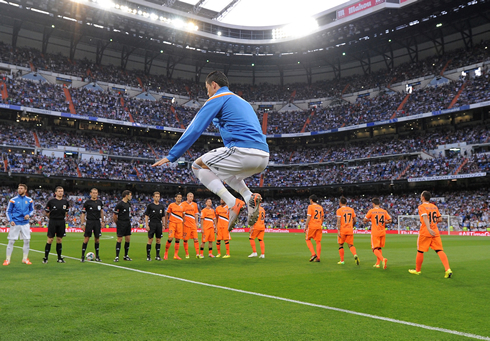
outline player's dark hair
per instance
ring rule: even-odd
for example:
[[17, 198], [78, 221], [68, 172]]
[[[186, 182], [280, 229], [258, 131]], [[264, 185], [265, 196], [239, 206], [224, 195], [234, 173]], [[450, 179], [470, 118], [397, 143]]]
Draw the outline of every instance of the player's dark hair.
[[160, 195], [160, 192], [156, 191], [154, 192], [153, 193], [153, 198], [156, 194]]
[[379, 198], [373, 198], [372, 201], [372, 203], [376, 205], [380, 205], [380, 201]]
[[423, 198], [427, 201], [429, 201], [431, 197], [431, 193], [428, 191], [423, 191], [422, 194]]
[[124, 198], [131, 194], [131, 191], [127, 190], [124, 190], [122, 193], [122, 197]]
[[318, 199], [318, 197], [314, 194], [310, 196], [309, 199], [316, 203], [317, 203]]
[[26, 184], [20, 184], [17, 186], [21, 187], [25, 187], [24, 188], [26, 192], [28, 188]]
[[93, 188], [92, 187], [91, 192], [95, 190], [96, 191], [98, 192], [98, 189], [97, 188]]
[[213, 71], [207, 75], [206, 79], [206, 83], [210, 85], [213, 81], [217, 83], [220, 87], [225, 87], [223, 86], [229, 87], [229, 83], [228, 79], [224, 73], [216, 70], [217, 71]]
[[62, 186], [59, 186], [55, 187], [54, 193], [55, 192], [59, 189], [63, 189], [63, 187]]
[[205, 201], [205, 203], [209, 200], [213, 201], [212, 200], [211, 198], [206, 198]]
[[175, 198], [180, 195], [181, 196], [183, 195], [179, 192], [178, 191], [175, 195]]
[[346, 198], [342, 196], [340, 199], [340, 203], [343, 204], [347, 204], [347, 199]]

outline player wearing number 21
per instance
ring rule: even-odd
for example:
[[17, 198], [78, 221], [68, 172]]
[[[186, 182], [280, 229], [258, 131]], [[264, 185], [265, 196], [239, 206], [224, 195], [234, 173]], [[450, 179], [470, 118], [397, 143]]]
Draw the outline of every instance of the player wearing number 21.
[[386, 235], [385, 224], [390, 223], [392, 221], [391, 217], [386, 210], [379, 207], [380, 203], [379, 198], [373, 198], [372, 201], [373, 208], [369, 210], [363, 220], [364, 224], [371, 220], [371, 244], [373, 252], [377, 258], [377, 263], [372, 267], [379, 268], [380, 264], [381, 262], [385, 270], [387, 266], [387, 259], [383, 257], [381, 249], [385, 246], [385, 239]]
[[336, 212], [337, 220], [338, 238], [340, 261], [337, 263], [340, 265], [344, 264], [344, 243], [347, 243], [351, 252], [354, 256], [355, 264], [359, 265], [360, 261], [355, 248], [354, 245], [353, 227], [357, 220], [355, 212], [352, 208], [347, 206], [347, 199], [344, 197], [340, 197], [340, 208]]
[[449, 266], [447, 257], [444, 251], [438, 228], [437, 223], [442, 221], [441, 215], [438, 209], [434, 204], [430, 203], [431, 194], [427, 191], [423, 191], [420, 198], [422, 203], [418, 208], [418, 212], [420, 217], [421, 225], [417, 242], [417, 246], [416, 269], [411, 269], [408, 271], [412, 274], [419, 275], [421, 272], [421, 268], [424, 257], [424, 252], [427, 252], [431, 247], [438, 255], [445, 268], [445, 278], [451, 278], [453, 273]]
[[[305, 226], [306, 243], [311, 253], [310, 262], [320, 262], [321, 250], [322, 228], [323, 221], [324, 217], [324, 212], [322, 207], [317, 203], [318, 199], [316, 195], [311, 195], [309, 198], [310, 202], [307, 213], [307, 218]], [[314, 239], [316, 243], [316, 254], [311, 241], [311, 239]]]

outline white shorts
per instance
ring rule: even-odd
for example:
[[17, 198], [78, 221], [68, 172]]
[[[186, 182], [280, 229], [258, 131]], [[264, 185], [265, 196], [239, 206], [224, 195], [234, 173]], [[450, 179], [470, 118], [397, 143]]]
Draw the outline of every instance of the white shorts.
[[9, 231], [8, 238], [6, 239], [13, 240], [18, 240], [20, 234], [21, 238], [21, 239], [25, 239], [29, 240], [31, 231], [30, 228], [30, 224], [18, 225], [16, 224], [15, 226], [11, 226]]
[[227, 181], [230, 177], [234, 177], [239, 180], [242, 180], [253, 175], [262, 172], [267, 167], [269, 160], [269, 153], [258, 149], [250, 148], [234, 147], [230, 148], [222, 147], [213, 150], [201, 156], [201, 159], [205, 165], [209, 167], [222, 181]]

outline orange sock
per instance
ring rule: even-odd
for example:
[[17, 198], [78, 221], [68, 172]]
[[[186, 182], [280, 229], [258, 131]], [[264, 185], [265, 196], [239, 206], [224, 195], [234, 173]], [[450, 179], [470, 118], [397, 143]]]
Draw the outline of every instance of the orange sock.
[[168, 251], [171, 245], [171, 242], [167, 241], [165, 247], [165, 253], [168, 253]]
[[316, 255], [315, 254], [315, 251], [313, 246], [311, 242], [311, 240], [306, 240], [307, 247], [308, 247], [310, 251], [312, 256]]
[[220, 254], [221, 254], [221, 242], [219, 241], [217, 241], [216, 245], [217, 249], [217, 253]]
[[377, 259], [376, 265], [379, 265], [382, 260], [383, 262], [383, 257], [381, 249], [375, 249], [374, 248], [373, 253], [376, 255]]
[[200, 253], [199, 250], [199, 242], [197, 241], [195, 241], [194, 244], [196, 252], [196, 255]]
[[446, 255], [444, 251], [440, 251], [436, 254], [438, 254], [444, 266], [446, 271], [449, 269], [450, 269], [449, 263]]
[[318, 259], [320, 259], [321, 249], [321, 242], [318, 242], [317, 240], [316, 244], [316, 248], [317, 254], [316, 252]]
[[356, 250], [357, 249], [353, 246], [349, 248], [352, 254], [355, 255], [357, 254]]
[[420, 272], [421, 271], [421, 267], [424, 259], [424, 253], [418, 252], [417, 251], [416, 262], [416, 271]]
[[256, 244], [254, 239], [250, 239], [249, 238], [252, 249], [253, 253], [256, 253]]
[[229, 247], [229, 243], [227, 240], [225, 243], [226, 250], [226, 254], [229, 255], [230, 253]]
[[344, 248], [342, 247], [343, 248], [339, 248], [340, 261], [343, 262], [344, 260]]
[[187, 255], [189, 255], [188, 248], [188, 242], [186, 241], [183, 242], [185, 253]]
[[265, 245], [263, 240], [259, 240], [260, 247], [261, 249], [261, 253], [264, 254], [265, 254]]
[[177, 256], [178, 256], [178, 252], [180, 247], [180, 241], [178, 242], [177, 240], [174, 245], [175, 253], [174, 252], [174, 257]]

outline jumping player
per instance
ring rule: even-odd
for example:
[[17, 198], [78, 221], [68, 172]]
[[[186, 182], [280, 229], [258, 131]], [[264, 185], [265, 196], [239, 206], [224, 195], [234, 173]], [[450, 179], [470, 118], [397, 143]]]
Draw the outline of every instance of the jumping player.
[[360, 260], [357, 254], [354, 244], [353, 227], [357, 220], [356, 215], [354, 211], [351, 207], [347, 207], [347, 200], [345, 197], [341, 197], [340, 202], [340, 208], [336, 212], [337, 219], [338, 239], [340, 260], [337, 264], [341, 265], [344, 264], [344, 243], [347, 243], [351, 252], [354, 256], [355, 264], [360, 265]]
[[[152, 166], [159, 166], [169, 162], [174, 162], [190, 148], [212, 121], [218, 127], [225, 146], [211, 151], [194, 161], [192, 169], [197, 178], [210, 190], [221, 198], [230, 207], [229, 226], [229, 232], [234, 228], [239, 214], [246, 201], [248, 208], [248, 224], [252, 225], [256, 223], [261, 198], [259, 194], [253, 194], [242, 180], [263, 171], [268, 164], [269, 156], [269, 149], [256, 114], [250, 104], [229, 90], [229, 82], [225, 74], [219, 71], [212, 71], [206, 78], [205, 84], [209, 98], [193, 119], [179, 140], [169, 152], [168, 156], [157, 162]], [[236, 198], [223, 186], [223, 181], [240, 194], [245, 201]]]
[[419, 235], [417, 241], [417, 247], [416, 268], [408, 270], [410, 274], [421, 275], [421, 269], [424, 257], [424, 252], [427, 252], [431, 247], [438, 255], [445, 268], [445, 278], [451, 278], [453, 274], [452, 269], [451, 271], [447, 257], [444, 251], [437, 223], [442, 221], [441, 215], [438, 209], [434, 204], [430, 203], [431, 194], [427, 191], [423, 191], [420, 198], [422, 203], [418, 208], [421, 224]]
[[371, 244], [373, 252], [377, 258], [377, 263], [372, 267], [379, 268], [381, 262], [383, 266], [383, 270], [387, 268], [387, 259], [383, 257], [381, 249], [385, 246], [385, 242], [386, 232], [385, 227], [387, 223], [391, 223], [392, 221], [391, 217], [386, 210], [379, 207], [380, 203], [379, 198], [373, 198], [372, 201], [373, 208], [369, 210], [363, 220], [364, 224], [371, 220]]
[[226, 253], [222, 258], [229, 258], [230, 256], [229, 242], [230, 238], [230, 232], [228, 231], [229, 215], [228, 213], [229, 209], [225, 202], [220, 198], [220, 205], [216, 207], [217, 232], [217, 236], [216, 240], [217, 250], [218, 253], [216, 257], [221, 257], [221, 241], [224, 241], [226, 249]]
[[[317, 203], [318, 199], [317, 195], [311, 195], [309, 198], [310, 204], [308, 207], [307, 215], [307, 219], [305, 225], [306, 243], [311, 253], [310, 262], [320, 262], [321, 250], [322, 231], [322, 227], [324, 216], [324, 212], [322, 207]], [[314, 239], [316, 243], [316, 254], [312, 244], [311, 239]]]

